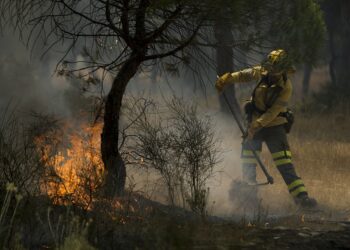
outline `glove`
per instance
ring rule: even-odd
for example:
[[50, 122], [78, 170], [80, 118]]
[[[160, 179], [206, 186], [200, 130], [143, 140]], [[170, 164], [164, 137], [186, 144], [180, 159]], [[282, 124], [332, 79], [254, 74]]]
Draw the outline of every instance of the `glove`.
[[255, 121], [253, 122], [252, 122], [248, 128], [247, 135], [247, 139], [249, 140], [253, 140], [254, 136], [262, 127], [260, 123], [256, 121]]
[[222, 92], [224, 86], [230, 83], [231, 81], [232, 83], [233, 77], [232, 79], [231, 73], [225, 73], [224, 75], [220, 76], [217, 80], [215, 85], [216, 89], [220, 92]]

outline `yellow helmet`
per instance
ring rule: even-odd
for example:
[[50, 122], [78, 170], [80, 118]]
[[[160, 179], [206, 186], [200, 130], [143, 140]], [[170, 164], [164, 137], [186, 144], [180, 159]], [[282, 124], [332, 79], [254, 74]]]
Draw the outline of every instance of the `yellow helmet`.
[[268, 71], [277, 73], [281, 73], [288, 72], [288, 73], [295, 72], [295, 69], [287, 53], [282, 49], [272, 50], [268, 55], [267, 58], [262, 64], [263, 67]]

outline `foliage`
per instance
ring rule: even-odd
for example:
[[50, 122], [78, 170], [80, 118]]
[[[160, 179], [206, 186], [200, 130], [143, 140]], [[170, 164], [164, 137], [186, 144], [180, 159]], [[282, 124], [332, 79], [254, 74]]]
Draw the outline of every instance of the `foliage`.
[[[10, 24], [21, 32], [22, 38], [27, 40], [31, 45], [50, 50], [56, 47], [62, 48], [63, 43], [64, 56], [60, 62], [60, 73], [78, 72], [79, 76], [93, 77], [93, 72], [101, 70], [116, 74], [127, 61], [138, 53], [143, 51], [143, 61], [147, 61], [174, 55], [184, 49], [193, 39], [203, 18], [210, 10], [210, 1], [148, 1], [144, 0], [126, 1], [76, 1], [66, 0], [62, 1], [30, 0], [18, 0], [14, 1], [2, 1], [0, 6], [2, 23]], [[81, 55], [85, 59], [78, 63], [75, 59], [75, 55]], [[181, 56], [175, 56], [174, 59], [181, 60]], [[147, 62], [143, 65], [147, 68]]]
[[72, 212], [68, 206], [67, 209], [66, 214], [60, 216], [53, 226], [51, 215], [52, 210], [49, 206], [47, 213], [47, 218], [50, 231], [51, 235], [54, 240], [57, 249], [67, 250], [70, 249], [84, 249], [91, 250], [95, 249], [88, 243], [87, 238], [88, 228], [91, 222], [87, 222], [81, 219]]
[[285, 49], [294, 61], [296, 63], [308, 62], [313, 64], [319, 57], [320, 50], [324, 43], [325, 29], [325, 24], [323, 19], [323, 15], [317, 2], [313, 0], [283, 1], [268, 0], [263, 2], [247, 1], [242, 5], [239, 15], [243, 16], [234, 25], [234, 32], [239, 31], [237, 35], [238, 38], [246, 37], [245, 52], [253, 51], [264, 55], [272, 49], [281, 48]]
[[[215, 140], [210, 119], [207, 117], [201, 117], [195, 104], [186, 103], [183, 99], [174, 97], [173, 99], [167, 102], [165, 108], [161, 109], [154, 106], [135, 122], [136, 135], [137, 139], [134, 145], [129, 145], [128, 150], [131, 153], [127, 156], [136, 159], [140, 159], [139, 164], [149, 167], [158, 171], [163, 178], [168, 190], [170, 203], [174, 205], [178, 203], [178, 198], [182, 199], [183, 205], [188, 205], [192, 211], [205, 215], [208, 195], [210, 190], [206, 188], [206, 182], [213, 174], [214, 167], [218, 161], [217, 141]], [[141, 110], [131, 105], [126, 113], [128, 114], [132, 110]], [[142, 107], [146, 103], [138, 103]]]
[[302, 62], [313, 63], [318, 59], [320, 51], [324, 43], [325, 34], [326, 30], [322, 12], [318, 3], [313, 0], [298, 0], [293, 2], [293, 4], [288, 4], [284, 3], [280, 8], [286, 11], [281, 11], [277, 18], [269, 30], [271, 37], [275, 38], [278, 46], [286, 49], [292, 56], [295, 62], [298, 63]]
[[97, 125], [94, 127], [79, 125], [72, 120], [66, 122], [65, 124], [52, 116], [35, 113], [30, 113], [28, 119], [18, 118], [19, 112], [16, 110], [11, 111], [10, 107], [3, 112], [0, 127], [0, 165], [1, 169], [0, 178], [0, 187], [4, 187], [7, 182], [14, 183], [17, 189], [21, 192], [29, 196], [38, 196], [46, 193], [52, 200], [56, 204], [74, 204], [83, 208], [87, 208], [91, 206], [92, 200], [97, 196], [98, 188], [101, 185], [102, 163], [99, 150], [99, 138], [101, 126]]
[[[15, 216], [17, 215], [17, 211], [19, 204], [21, 201], [23, 197], [18, 191], [17, 187], [12, 183], [7, 183], [6, 186], [6, 192], [2, 205], [0, 215], [0, 243], [1, 249], [8, 248], [11, 244], [11, 240], [13, 231], [14, 223]], [[12, 211], [11, 205], [13, 197], [15, 197], [16, 202], [14, 207]], [[14, 242], [14, 244], [17, 244], [17, 248], [19, 246], [17, 242]]]
[[[0, 166], [2, 170], [0, 176], [0, 183], [3, 188], [6, 182], [14, 183], [15, 185], [21, 192], [33, 195], [40, 193], [40, 187], [42, 179], [46, 172], [45, 165], [42, 156], [43, 147], [38, 147], [38, 136], [43, 134], [50, 135], [57, 133], [59, 131], [57, 125], [57, 120], [50, 116], [40, 115], [42, 114], [32, 113], [29, 120], [26, 125], [23, 124], [24, 120], [17, 117], [15, 110], [11, 110], [11, 104], [2, 112], [0, 124]], [[58, 141], [52, 136], [45, 136], [41, 138], [43, 143], [49, 144], [52, 149], [56, 148]]]
[[[28, 38], [28, 42], [34, 46], [46, 48], [50, 50], [57, 46], [61, 48], [63, 43], [64, 56], [60, 61], [60, 74], [68, 74], [76, 72], [78, 76], [93, 84], [90, 80], [98, 76], [93, 73], [101, 70], [115, 74], [119, 72], [122, 65], [129, 60], [131, 54], [136, 48], [140, 49], [144, 46], [149, 45], [141, 69], [145, 70], [155, 67], [166, 72], [170, 69], [179, 71], [181, 63], [201, 78], [201, 74], [207, 71], [208, 66], [215, 71], [215, 60], [211, 57], [212, 50], [222, 44], [215, 44], [213, 34], [214, 21], [218, 18], [231, 25], [234, 36], [234, 43], [229, 45], [239, 54], [250, 52], [265, 54], [269, 50], [279, 47], [288, 50], [297, 63], [307, 61], [314, 62], [322, 45], [325, 31], [325, 26], [322, 13], [317, 2], [313, 0], [284, 1], [268, 0], [259, 2], [239, 0], [231, 1], [227, 0], [205, 1], [127, 1], [104, 2], [98, 1], [69, 1], [17, 0], [15, 1], [3, 1], [0, 8], [7, 11], [1, 14], [3, 24], [11, 24], [21, 32], [23, 39]], [[139, 41], [136, 24], [137, 18], [137, 12], [141, 14], [142, 8], [146, 8], [144, 28], [145, 39]], [[78, 62], [74, 59], [76, 55], [83, 56], [83, 60]], [[254, 55], [251, 59], [257, 64], [261, 60]], [[26, 34], [29, 28], [30, 35]], [[103, 72], [102, 79], [106, 76]]]

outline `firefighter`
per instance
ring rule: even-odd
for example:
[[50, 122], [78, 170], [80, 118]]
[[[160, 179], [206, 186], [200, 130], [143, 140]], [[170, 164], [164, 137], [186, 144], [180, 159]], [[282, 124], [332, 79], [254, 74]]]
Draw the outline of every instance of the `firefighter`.
[[[242, 145], [242, 154], [241, 152], [243, 182], [248, 183], [256, 183], [256, 168], [257, 162], [253, 154], [252, 150], [254, 150], [259, 154], [262, 148], [262, 143], [265, 142], [271, 154], [275, 164], [283, 178], [296, 204], [302, 207], [313, 207], [317, 206], [316, 200], [308, 196], [307, 190], [302, 179], [298, 176], [292, 163], [292, 154], [287, 139], [287, 132], [289, 132], [292, 121], [292, 117], [287, 108], [292, 92], [292, 85], [290, 80], [287, 75], [295, 71], [287, 54], [284, 50], [278, 49], [269, 53], [266, 60], [261, 63], [261, 65], [231, 73], [227, 73], [218, 78], [215, 86], [220, 93], [226, 85], [242, 82], [258, 81], [250, 100], [245, 107], [245, 111], [248, 122], [247, 136]], [[247, 140], [249, 140], [249, 148]]]

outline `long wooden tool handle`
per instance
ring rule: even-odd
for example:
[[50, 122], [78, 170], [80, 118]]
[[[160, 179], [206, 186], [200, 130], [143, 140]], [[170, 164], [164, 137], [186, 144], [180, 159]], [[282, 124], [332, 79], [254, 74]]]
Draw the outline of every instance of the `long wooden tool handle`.
[[[268, 172], [265, 166], [256, 152], [253, 148], [248, 139], [246, 142], [248, 146], [253, 153], [254, 156], [262, 170], [266, 177], [269, 184], [273, 184], [274, 182], [273, 178]], [[236, 113], [231, 106], [225, 93], [222, 93], [223, 96], [225, 101], [228, 106], [230, 111], [234, 118], [237, 124], [243, 135], [244, 138], [246, 134], [246, 133], [244, 128], [239, 119]]]

